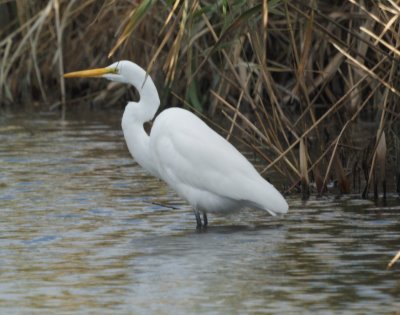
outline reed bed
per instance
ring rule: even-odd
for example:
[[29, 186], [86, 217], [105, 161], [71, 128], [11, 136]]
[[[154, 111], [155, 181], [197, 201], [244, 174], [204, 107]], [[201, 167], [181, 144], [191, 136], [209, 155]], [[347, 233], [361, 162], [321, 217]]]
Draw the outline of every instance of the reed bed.
[[302, 191], [305, 199], [311, 193], [322, 194], [332, 189], [341, 193], [353, 193], [385, 197], [387, 192], [400, 192], [400, 88], [398, 79], [400, 50], [399, 22], [400, 5], [393, 0], [362, 2], [353, 0], [341, 1], [214, 1], [186, 0], [166, 1], [82, 1], [51, 0], [20, 1], [0, 1], [0, 12], [4, 12], [1, 27], [0, 103], [4, 106], [42, 106], [52, 109], [61, 109], [66, 98], [70, 104], [81, 102], [121, 106], [135, 94], [124, 87], [98, 80], [69, 82], [66, 90], [62, 77], [62, 72], [107, 65], [115, 60], [130, 59], [148, 69], [160, 89], [162, 104], [187, 107], [203, 117], [227, 138], [234, 137], [255, 153], [262, 161], [261, 173], [266, 175], [273, 170], [283, 176], [286, 192]]

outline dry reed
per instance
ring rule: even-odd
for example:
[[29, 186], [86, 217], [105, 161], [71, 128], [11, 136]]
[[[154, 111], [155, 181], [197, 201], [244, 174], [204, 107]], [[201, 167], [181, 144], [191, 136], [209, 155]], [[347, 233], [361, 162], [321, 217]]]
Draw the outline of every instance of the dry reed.
[[[288, 190], [300, 189], [302, 179], [304, 189], [315, 186], [321, 195], [332, 182], [340, 193], [363, 191], [366, 197], [370, 185], [381, 183], [385, 194], [386, 186], [400, 189], [399, 134], [399, 82], [397, 78], [400, 49], [398, 21], [400, 13], [395, 2], [369, 2], [363, 5], [353, 0], [341, 1], [239, 1], [230, 3], [226, 1], [177, 0], [167, 3], [149, 0], [126, 2], [112, 0], [96, 1], [37, 0], [33, 1], [10, 1], [0, 4], [0, 10], [7, 11], [8, 21], [1, 23], [0, 42], [0, 101], [3, 106], [9, 104], [13, 106], [42, 104], [53, 109], [63, 103], [64, 87], [61, 75], [63, 71], [106, 65], [112, 60], [130, 59], [147, 68], [159, 86], [163, 104], [189, 107], [197, 113], [205, 114], [211, 121], [219, 121], [220, 132], [241, 141], [264, 161], [263, 174], [273, 168], [285, 176]], [[98, 81], [73, 83], [67, 90], [67, 98], [83, 99], [92, 96], [97, 102], [122, 105], [126, 100], [122, 95], [133, 94], [123, 87]]]

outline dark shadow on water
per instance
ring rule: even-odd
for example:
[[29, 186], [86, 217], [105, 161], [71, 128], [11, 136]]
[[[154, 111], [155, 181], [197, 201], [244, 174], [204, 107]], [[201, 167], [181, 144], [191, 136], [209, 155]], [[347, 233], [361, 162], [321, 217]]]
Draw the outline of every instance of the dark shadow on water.
[[285, 225], [280, 222], [278, 223], [269, 224], [255, 225], [248, 225], [242, 224], [244, 225], [239, 224], [235, 225], [210, 225], [204, 228], [198, 229], [194, 228], [192, 233], [199, 234], [213, 233], [218, 234], [231, 234], [245, 232], [250, 232], [268, 230], [274, 230], [283, 228]]

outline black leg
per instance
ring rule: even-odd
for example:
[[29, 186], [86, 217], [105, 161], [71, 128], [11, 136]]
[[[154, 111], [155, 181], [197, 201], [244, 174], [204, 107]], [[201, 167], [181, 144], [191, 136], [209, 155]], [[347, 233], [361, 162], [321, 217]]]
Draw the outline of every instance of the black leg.
[[202, 225], [200, 214], [199, 212], [195, 211], [195, 215], [197, 224], [196, 228], [199, 229], [201, 229]]
[[204, 227], [206, 227], [208, 224], [208, 220], [207, 215], [204, 211], [203, 216]]

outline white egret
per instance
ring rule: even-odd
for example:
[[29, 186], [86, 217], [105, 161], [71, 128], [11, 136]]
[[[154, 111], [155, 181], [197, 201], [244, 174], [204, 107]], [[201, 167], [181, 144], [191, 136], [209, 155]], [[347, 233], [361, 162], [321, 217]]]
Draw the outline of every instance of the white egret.
[[198, 229], [202, 227], [201, 214], [203, 214], [203, 226], [207, 225], [207, 213], [220, 212], [229, 212], [249, 207], [268, 211], [272, 215], [288, 212], [288, 204], [282, 195], [258, 173], [251, 163], [230, 143], [210, 128], [200, 119], [191, 112], [181, 108], [170, 108], [161, 112], [156, 118], [148, 136], [142, 124], [153, 119], [159, 107], [160, 103], [158, 92], [152, 80], [141, 67], [130, 61], [119, 61], [105, 68], [101, 68], [74, 72], [63, 75], [67, 78], [78, 77], [101, 77], [111, 80], [133, 85], [139, 92], [141, 99], [137, 102], [128, 102], [122, 117], [122, 128], [129, 151], [139, 165], [155, 176], [163, 180], [176, 191], [179, 196], [186, 200], [192, 205], [195, 215]]

